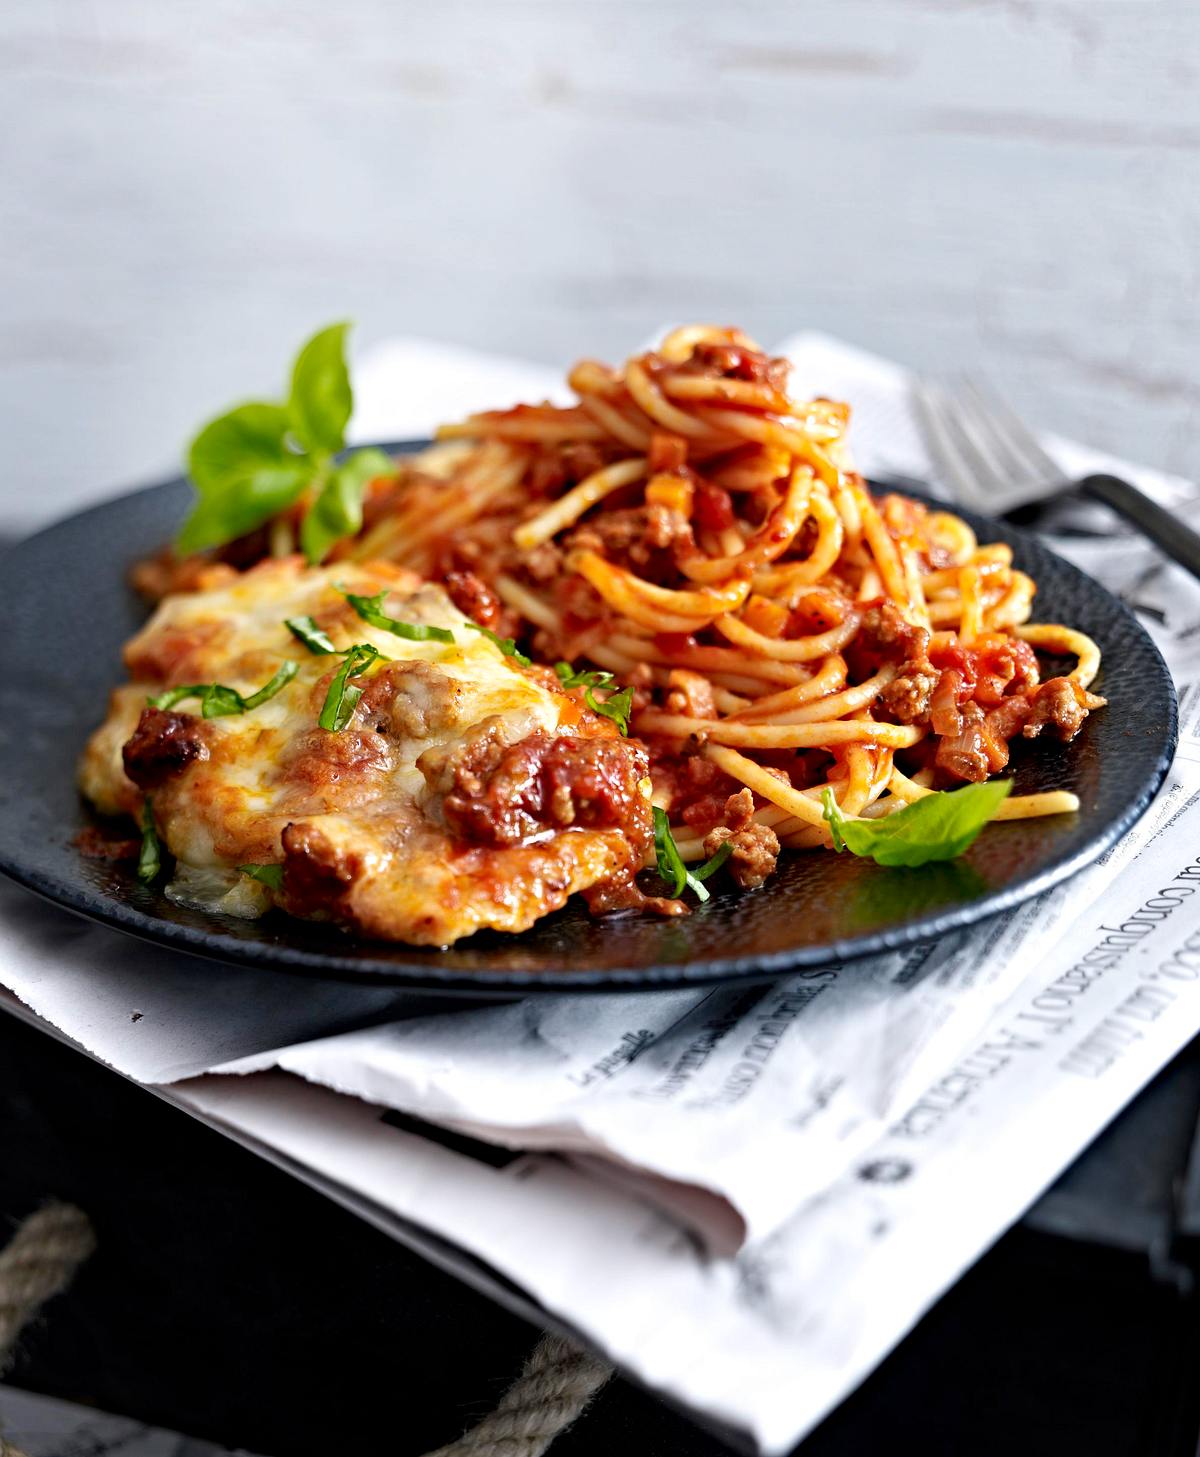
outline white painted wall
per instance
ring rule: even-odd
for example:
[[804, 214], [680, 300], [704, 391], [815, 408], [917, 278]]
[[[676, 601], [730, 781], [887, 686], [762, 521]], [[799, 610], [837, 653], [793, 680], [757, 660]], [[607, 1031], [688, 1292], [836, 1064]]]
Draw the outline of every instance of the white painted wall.
[[4, 0], [0, 8], [0, 417], [5, 441], [0, 527], [33, 522], [171, 467], [190, 426], [234, 395], [274, 387], [288, 353], [310, 327], [341, 315], [358, 318], [360, 342], [407, 330], [564, 363], [581, 352], [621, 355], [664, 318], [740, 322], [768, 342], [804, 325], [823, 328], [927, 368], [985, 367], [1032, 419], [1155, 464], [1200, 475], [1200, 347], [1200, 7], [1195, 0], [798, 0], [780, 5], [700, 0]]

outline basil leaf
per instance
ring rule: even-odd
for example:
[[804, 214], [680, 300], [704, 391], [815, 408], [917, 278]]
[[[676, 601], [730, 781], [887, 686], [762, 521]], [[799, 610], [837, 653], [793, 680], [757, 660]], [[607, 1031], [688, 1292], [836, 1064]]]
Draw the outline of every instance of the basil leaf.
[[435, 640], [454, 644], [455, 639], [452, 631], [431, 625], [407, 623], [387, 616], [381, 610], [388, 593], [385, 589], [371, 597], [354, 594], [337, 585], [337, 589], [352, 606], [360, 618], [375, 627], [411, 641]]
[[530, 667], [531, 659], [517, 649], [515, 641], [512, 637], [502, 639], [497, 633], [474, 622], [468, 622], [467, 627], [483, 635], [497, 647], [506, 657], [510, 657], [523, 667]]
[[289, 659], [284, 661], [268, 683], [251, 695], [242, 700], [242, 711], [253, 710], [279, 693], [297, 674], [299, 665], [295, 660]]
[[137, 868], [137, 877], [143, 883], [148, 885], [158, 878], [162, 870], [162, 849], [156, 828], [151, 800], [148, 795], [143, 802], [141, 818], [142, 839]]
[[343, 448], [345, 428], [352, 412], [352, 394], [345, 358], [345, 340], [350, 324], [344, 321], [324, 328], [307, 341], [298, 354], [293, 367], [287, 413], [290, 429], [308, 452], [333, 454]]
[[835, 850], [872, 858], [881, 866], [917, 866], [933, 861], [950, 860], [965, 852], [1011, 791], [1012, 780], [999, 780], [968, 785], [956, 790], [929, 794], [878, 820], [864, 820], [844, 817], [829, 786], [823, 792], [824, 816], [830, 825]]
[[248, 533], [294, 502], [312, 477], [312, 462], [288, 449], [288, 413], [281, 405], [253, 402], [236, 407], [207, 423], [191, 441], [186, 467], [200, 497], [176, 539], [177, 550], [185, 554], [220, 545]]
[[706, 880], [719, 869], [732, 854], [733, 846], [731, 840], [726, 840], [720, 845], [715, 853], [702, 865], [689, 872], [691, 876], [697, 880]]
[[569, 690], [580, 686], [603, 687], [611, 683], [614, 677], [613, 673], [599, 670], [575, 670], [571, 664], [561, 660], [554, 665], [554, 669], [564, 690]]
[[246, 705], [240, 693], [231, 687], [217, 683], [207, 685], [201, 699], [202, 718], [208, 719], [226, 716], [236, 716], [245, 712]]
[[605, 702], [600, 702], [595, 699], [591, 686], [585, 688], [584, 696], [587, 704], [593, 711], [613, 721], [622, 737], [628, 734], [628, 720], [632, 709], [633, 687], [627, 687], [611, 694]]
[[311, 616], [306, 615], [284, 620], [284, 624], [292, 634], [313, 654], [332, 654], [338, 651], [329, 637], [316, 623]]
[[702, 902], [710, 899], [710, 893], [700, 880], [689, 872], [681, 857], [671, 832], [667, 813], [655, 805], [652, 810], [657, 868], [659, 874], [672, 888], [672, 895], [678, 898], [686, 887], [692, 889]]
[[288, 658], [265, 686], [245, 698], [234, 688], [218, 683], [179, 685], [147, 698], [148, 705], [160, 709], [170, 709], [180, 702], [193, 697], [200, 698], [202, 716], [207, 719], [238, 715], [258, 707], [276, 695], [297, 673], [299, 664]]
[[237, 866], [239, 872], [277, 891], [282, 889], [284, 867], [280, 864], [246, 864]]
[[384, 658], [372, 644], [357, 644], [347, 650], [342, 664], [332, 680], [318, 719], [319, 726], [334, 733], [344, 730], [352, 718], [354, 709], [362, 695], [363, 687], [349, 683], [349, 679], [362, 673], [372, 664]]
[[147, 697], [147, 705], [153, 707], [165, 710], [173, 707], [178, 703], [190, 697], [198, 697], [202, 699], [211, 685], [207, 684], [194, 684], [192, 685], [181, 685], [165, 690], [161, 694]]
[[363, 524], [362, 500], [367, 484], [380, 476], [393, 473], [395, 468], [391, 459], [380, 450], [364, 449], [351, 455], [331, 472], [302, 521], [300, 539], [302, 548], [310, 564], [318, 564], [339, 540], [357, 533]]

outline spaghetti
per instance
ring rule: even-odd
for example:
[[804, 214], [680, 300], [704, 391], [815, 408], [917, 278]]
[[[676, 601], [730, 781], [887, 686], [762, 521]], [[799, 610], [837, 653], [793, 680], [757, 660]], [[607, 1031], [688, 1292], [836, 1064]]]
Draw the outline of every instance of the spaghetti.
[[[832, 844], [820, 804], [828, 785], [845, 815], [878, 818], [940, 787], [981, 780], [1006, 768], [1012, 739], [1051, 731], [1068, 740], [1104, 700], [1089, 691], [1100, 665], [1096, 644], [1068, 626], [1028, 623], [1036, 584], [1014, 566], [1008, 546], [980, 544], [964, 520], [894, 494], [875, 500], [851, 466], [846, 447], [849, 408], [827, 399], [798, 402], [787, 393], [787, 361], [769, 357], [738, 330], [689, 325], [619, 369], [584, 360], [570, 372], [574, 406], [529, 405], [478, 414], [438, 430], [440, 444], [371, 487], [363, 532], [339, 551], [358, 560], [385, 558], [446, 581], [460, 606], [488, 626], [514, 633], [540, 658], [588, 661], [635, 689], [631, 728], [650, 748], [655, 803], [668, 811], [682, 856], [695, 861], [732, 838], [731, 868], [743, 884], [760, 884], [781, 847], [810, 848]], [[1069, 812], [1079, 806], [1070, 793], [1055, 791], [1007, 799], [1001, 819]], [[1034, 648], [1077, 659], [1069, 674], [1043, 681]]]

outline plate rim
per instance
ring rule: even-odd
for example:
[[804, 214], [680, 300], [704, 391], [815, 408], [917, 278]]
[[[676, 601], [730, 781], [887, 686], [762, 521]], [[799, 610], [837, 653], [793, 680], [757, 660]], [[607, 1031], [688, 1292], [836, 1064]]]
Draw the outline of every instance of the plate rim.
[[[467, 971], [437, 964], [343, 956], [326, 949], [314, 951], [228, 935], [217, 924], [210, 930], [164, 920], [93, 887], [48, 876], [10, 856], [0, 841], [0, 874], [60, 908], [133, 937], [202, 959], [282, 971], [295, 975], [490, 999], [538, 994], [574, 994], [698, 987], [733, 981], [746, 984], [904, 949], [992, 919], [1062, 883], [1102, 857], [1143, 815], [1166, 777], [1178, 742], [1178, 704], [1175, 683], [1156, 643], [1127, 605], [1087, 573], [1026, 530], [949, 502], [933, 503], [965, 512], [967, 519], [991, 522], [1052, 558], [1058, 569], [1081, 580], [1090, 592], [1101, 594], [1108, 607], [1135, 629], [1156, 659], [1168, 692], [1168, 731], [1145, 787], [1127, 807], [1074, 852], [983, 897], [920, 916], [913, 921], [815, 945], [746, 955], [699, 958], [685, 962], [616, 966], [571, 973], [568, 981], [555, 981], [553, 972], [514, 968]], [[0, 551], [0, 565], [47, 536], [144, 495], [178, 489], [187, 478], [177, 475], [114, 494], [78, 511], [68, 513]], [[920, 484], [868, 478], [871, 489], [897, 490], [933, 502]], [[378, 448], [410, 455], [431, 442], [412, 439], [381, 442]]]

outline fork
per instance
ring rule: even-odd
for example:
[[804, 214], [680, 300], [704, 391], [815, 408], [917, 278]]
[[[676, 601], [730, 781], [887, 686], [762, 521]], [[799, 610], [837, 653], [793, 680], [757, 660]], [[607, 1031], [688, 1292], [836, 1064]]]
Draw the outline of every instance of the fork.
[[963, 502], [995, 515], [1074, 490], [1101, 501], [1123, 516], [1172, 559], [1200, 578], [1200, 534], [1128, 481], [1110, 474], [1093, 474], [1076, 480], [1066, 475], [1009, 407], [968, 379], [956, 393], [924, 380], [915, 380], [911, 389], [914, 410], [929, 453], [946, 482]]

